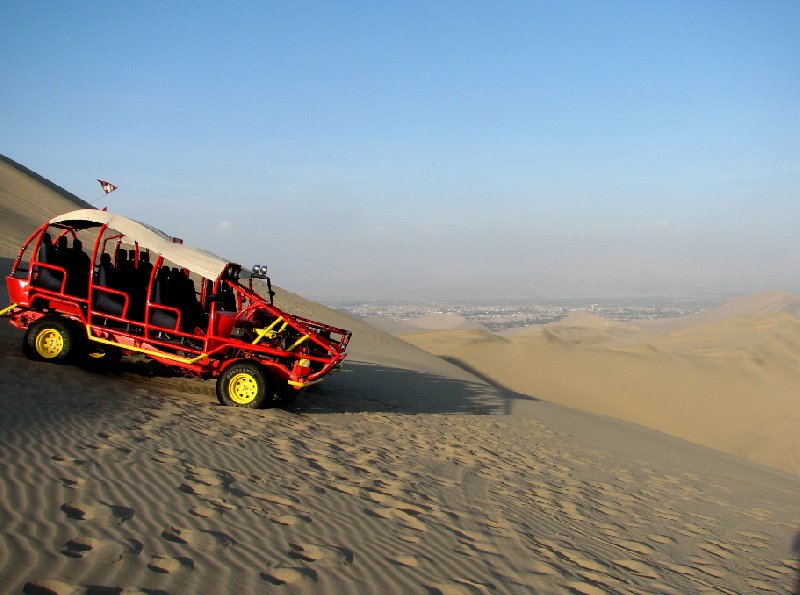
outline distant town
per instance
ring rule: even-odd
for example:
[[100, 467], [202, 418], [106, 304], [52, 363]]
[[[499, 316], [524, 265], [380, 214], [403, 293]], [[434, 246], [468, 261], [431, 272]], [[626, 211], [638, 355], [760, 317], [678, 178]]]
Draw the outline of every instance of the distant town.
[[474, 303], [436, 302], [425, 303], [380, 301], [349, 301], [330, 305], [362, 318], [382, 318], [400, 321], [412, 321], [433, 315], [459, 315], [478, 323], [492, 331], [497, 331], [556, 322], [565, 318], [574, 312], [583, 311], [614, 321], [633, 321], [647, 319], [659, 319], [686, 316], [720, 303], [724, 298], [717, 296], [686, 298], [649, 298], [578, 300], [559, 300], [535, 302]]

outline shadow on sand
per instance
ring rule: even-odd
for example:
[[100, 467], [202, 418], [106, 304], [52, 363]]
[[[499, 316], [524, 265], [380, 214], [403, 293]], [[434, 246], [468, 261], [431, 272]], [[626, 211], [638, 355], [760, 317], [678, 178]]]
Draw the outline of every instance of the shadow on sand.
[[438, 413], [455, 413], [479, 415], [509, 413], [514, 400], [538, 401], [535, 398], [484, 383], [459, 380], [432, 374], [381, 365], [350, 361], [341, 372], [308, 391], [289, 409], [311, 413], [386, 412], [411, 414]]
[[[375, 412], [415, 414], [427, 413], [450, 414], [454, 413], [480, 415], [510, 413], [513, 400], [539, 401], [532, 397], [486, 382], [461, 380], [439, 375], [389, 366], [348, 360], [343, 370], [303, 393], [296, 401], [281, 407], [289, 411], [313, 413]], [[148, 389], [169, 389], [171, 395], [185, 394], [189, 400], [216, 403], [214, 380], [202, 381], [184, 377], [181, 372], [145, 358], [129, 356], [108, 369], [84, 369], [88, 382], [96, 382], [99, 376], [110, 382], [122, 381]], [[23, 333], [10, 327], [5, 320], [0, 320], [0, 356], [23, 359], [21, 341]], [[461, 363], [454, 361], [457, 365], [475, 374]], [[0, 301], [4, 298], [5, 291], [0, 291]]]
[[[538, 401], [532, 397], [518, 393], [493, 383], [460, 361], [450, 360], [454, 364], [482, 379], [485, 383], [460, 380], [434, 374], [382, 365], [347, 360], [343, 370], [305, 393], [294, 403], [286, 406], [286, 410], [320, 413], [362, 412], [429, 413], [504, 414], [510, 413], [512, 400]], [[202, 394], [205, 400], [215, 400], [213, 382], [186, 379], [179, 371], [149, 360], [127, 356], [120, 364], [108, 370], [86, 370], [109, 379], [123, 379], [138, 385], [139, 377], [143, 386], [152, 383], [181, 392]], [[22, 333], [12, 328], [2, 319], [4, 327], [0, 332], [0, 353], [21, 355], [20, 345]], [[13, 259], [0, 258], [0, 269], [6, 274], [12, 266]], [[0, 289], [0, 302], [4, 307], [9, 302], [3, 285]]]

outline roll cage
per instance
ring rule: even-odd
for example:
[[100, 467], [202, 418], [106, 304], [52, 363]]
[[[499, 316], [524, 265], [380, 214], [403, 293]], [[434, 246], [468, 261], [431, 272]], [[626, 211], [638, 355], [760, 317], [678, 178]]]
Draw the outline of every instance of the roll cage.
[[[265, 368], [270, 376], [291, 389], [303, 389], [341, 367], [351, 332], [286, 312], [274, 304], [271, 283], [264, 274], [251, 274], [246, 286], [241, 283], [242, 267], [205, 251], [185, 245], [158, 230], [122, 216], [92, 209], [81, 209], [46, 221], [26, 239], [6, 279], [11, 305], [1, 311], [18, 328], [25, 329], [44, 316], [61, 316], [78, 328], [89, 353], [94, 348], [112, 347], [143, 355], [192, 375], [204, 378], [217, 377], [236, 360], [253, 360]], [[263, 279], [261, 294], [253, 280]]]

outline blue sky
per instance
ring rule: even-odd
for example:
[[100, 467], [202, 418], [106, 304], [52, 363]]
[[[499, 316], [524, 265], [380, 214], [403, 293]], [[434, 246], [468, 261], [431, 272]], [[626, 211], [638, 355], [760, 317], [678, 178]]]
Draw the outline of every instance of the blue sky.
[[800, 3], [792, 1], [714, 2], [204, 2], [6, 2], [0, 32], [4, 61], [0, 90], [0, 151], [90, 202], [105, 205], [96, 177], [118, 184], [109, 208], [147, 222], [243, 264], [267, 263], [277, 284], [312, 298], [477, 298], [722, 293], [800, 288]]

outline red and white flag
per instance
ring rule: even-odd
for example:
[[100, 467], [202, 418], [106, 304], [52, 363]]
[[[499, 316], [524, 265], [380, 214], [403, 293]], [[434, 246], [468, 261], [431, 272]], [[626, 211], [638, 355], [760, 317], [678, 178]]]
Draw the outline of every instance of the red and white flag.
[[106, 181], [98, 179], [98, 181], [100, 184], [103, 190], [106, 194], [108, 194], [112, 192], [118, 188], [118, 187]]

